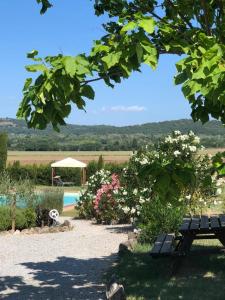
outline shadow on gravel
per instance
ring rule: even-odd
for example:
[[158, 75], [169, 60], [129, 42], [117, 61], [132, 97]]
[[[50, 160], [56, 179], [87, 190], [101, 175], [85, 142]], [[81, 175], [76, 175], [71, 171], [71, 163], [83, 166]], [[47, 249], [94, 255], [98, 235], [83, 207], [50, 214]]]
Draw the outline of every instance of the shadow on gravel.
[[102, 284], [102, 278], [105, 272], [114, 260], [114, 255], [112, 255], [107, 257], [82, 260], [68, 257], [58, 257], [58, 259], [54, 261], [48, 261], [35, 263], [33, 262], [24, 263], [21, 265], [30, 270], [29, 273], [34, 282], [29, 279], [29, 281], [21, 277], [0, 277], [0, 299], [15, 300], [27, 300], [32, 299], [54, 300], [52, 299], [69, 300], [97, 300], [104, 299], [105, 288]]
[[110, 231], [112, 233], [125, 233], [132, 232], [133, 230], [133, 226], [128, 224], [124, 224], [126, 225], [114, 226], [112, 225], [107, 227], [106, 226], [106, 230]]

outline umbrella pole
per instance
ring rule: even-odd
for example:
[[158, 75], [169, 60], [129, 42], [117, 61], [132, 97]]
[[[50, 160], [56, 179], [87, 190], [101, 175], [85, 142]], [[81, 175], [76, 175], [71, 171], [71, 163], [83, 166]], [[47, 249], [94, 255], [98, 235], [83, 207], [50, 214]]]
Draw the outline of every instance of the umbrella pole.
[[54, 168], [52, 168], [52, 185], [53, 187], [53, 182], [54, 172]]

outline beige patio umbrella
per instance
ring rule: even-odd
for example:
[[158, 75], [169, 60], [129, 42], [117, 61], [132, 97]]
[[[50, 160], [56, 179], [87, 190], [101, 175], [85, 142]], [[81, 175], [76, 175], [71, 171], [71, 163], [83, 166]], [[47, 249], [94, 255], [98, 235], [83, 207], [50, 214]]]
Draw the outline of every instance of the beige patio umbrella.
[[85, 163], [69, 157], [62, 160], [55, 162], [51, 164], [52, 172], [52, 186], [53, 184], [53, 179], [55, 172], [55, 168], [80, 168], [82, 171], [81, 181], [81, 185], [85, 184], [86, 182], [86, 170], [87, 164]]

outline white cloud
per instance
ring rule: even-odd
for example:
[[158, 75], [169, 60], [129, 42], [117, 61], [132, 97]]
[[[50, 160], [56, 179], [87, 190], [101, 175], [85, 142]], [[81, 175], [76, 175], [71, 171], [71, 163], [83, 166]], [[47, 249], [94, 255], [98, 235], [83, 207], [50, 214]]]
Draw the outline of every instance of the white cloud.
[[102, 111], [107, 112], [142, 112], [147, 110], [147, 108], [143, 106], [134, 105], [132, 106], [127, 106], [119, 105], [119, 106], [103, 107], [102, 106]]

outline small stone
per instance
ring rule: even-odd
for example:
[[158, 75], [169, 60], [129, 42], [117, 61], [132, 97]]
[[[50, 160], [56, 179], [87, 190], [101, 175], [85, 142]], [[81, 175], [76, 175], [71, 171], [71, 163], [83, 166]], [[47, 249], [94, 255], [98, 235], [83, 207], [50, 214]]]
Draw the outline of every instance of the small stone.
[[128, 252], [131, 252], [134, 248], [134, 247], [137, 242], [137, 240], [135, 239], [131, 239], [127, 241], [120, 244], [119, 247], [119, 255], [122, 255]]
[[16, 231], [12, 234], [16, 235], [19, 235], [20, 234], [20, 230], [14, 230]]
[[69, 220], [65, 220], [61, 226], [64, 226], [71, 227], [71, 224]]
[[23, 234], [29, 234], [30, 229], [24, 229], [20, 232]]
[[107, 300], [126, 300], [126, 297], [123, 285], [120, 284], [116, 281], [114, 276], [113, 276], [106, 288], [106, 296]]
[[33, 233], [39, 234], [41, 232], [41, 228], [39, 227], [34, 227], [33, 229]]
[[49, 227], [47, 226], [43, 226], [45, 227], [41, 228], [40, 232], [41, 234], [45, 233], [49, 233]]

